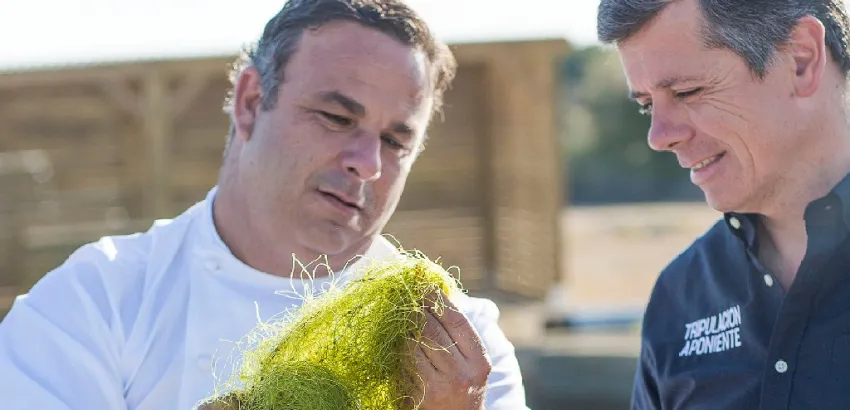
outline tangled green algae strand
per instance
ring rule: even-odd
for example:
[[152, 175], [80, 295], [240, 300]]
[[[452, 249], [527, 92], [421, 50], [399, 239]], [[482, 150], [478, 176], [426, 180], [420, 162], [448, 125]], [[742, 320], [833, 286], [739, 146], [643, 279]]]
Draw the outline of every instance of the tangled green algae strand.
[[345, 285], [332, 287], [320, 297], [306, 296], [300, 308], [284, 315], [283, 320], [262, 324], [254, 333], [258, 335], [256, 346], [241, 353], [241, 365], [229, 382], [220, 387], [228, 391], [206, 400], [201, 409], [260, 410], [388, 410], [415, 409], [419, 404], [412, 398], [418, 380], [411, 342], [421, 342], [426, 298], [439, 315], [445, 307], [439, 290], [450, 296], [462, 290], [460, 283], [437, 263], [418, 252], [403, 252], [400, 256], [384, 260], [363, 261], [365, 266]]

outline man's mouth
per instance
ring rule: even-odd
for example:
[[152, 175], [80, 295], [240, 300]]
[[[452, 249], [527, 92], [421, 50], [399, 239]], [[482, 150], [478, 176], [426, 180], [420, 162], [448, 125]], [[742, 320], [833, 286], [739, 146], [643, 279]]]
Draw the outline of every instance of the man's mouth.
[[359, 210], [361, 208], [357, 204], [351, 201], [331, 193], [319, 191], [322, 195], [332, 200], [340, 203], [351, 208]]
[[693, 166], [692, 165], [691, 170], [696, 171], [705, 168], [721, 159], [724, 155], [725, 157], [725, 152], [712, 157], [711, 157], [699, 162]]

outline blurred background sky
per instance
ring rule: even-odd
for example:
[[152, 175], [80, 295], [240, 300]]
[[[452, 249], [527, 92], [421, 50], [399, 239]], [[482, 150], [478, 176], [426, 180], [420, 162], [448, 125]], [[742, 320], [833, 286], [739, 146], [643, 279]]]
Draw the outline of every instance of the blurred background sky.
[[[280, 0], [152, 0], [140, 1], [118, 0], [44, 0], [24, 1], [0, 0], [0, 68], [62, 64], [121, 59], [137, 59], [179, 56], [228, 54], [259, 35], [265, 23], [284, 3]], [[577, 46], [589, 45], [595, 42], [597, 0], [526, 0], [518, 1], [496, 0], [411, 0], [411, 4], [430, 22], [439, 36], [448, 41], [486, 41], [535, 37], [564, 37]]]

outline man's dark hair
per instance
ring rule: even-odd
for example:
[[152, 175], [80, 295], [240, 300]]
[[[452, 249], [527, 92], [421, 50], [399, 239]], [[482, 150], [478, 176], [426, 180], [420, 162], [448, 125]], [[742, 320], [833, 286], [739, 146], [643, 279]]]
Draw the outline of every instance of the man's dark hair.
[[[429, 61], [433, 90], [434, 112], [441, 111], [443, 94], [452, 82], [456, 72], [456, 61], [448, 46], [436, 39], [423, 19], [401, 0], [288, 0], [279, 12], [269, 20], [259, 40], [244, 49], [234, 63], [230, 76], [231, 82], [234, 86], [239, 73], [248, 66], [255, 66], [261, 75], [262, 108], [266, 110], [273, 108], [277, 100], [278, 88], [285, 80], [285, 66], [295, 52], [305, 30], [313, 29], [334, 21], [350, 21], [383, 32], [403, 44], [423, 52]], [[233, 93], [232, 89], [225, 102], [225, 110], [229, 111], [232, 103]], [[231, 136], [234, 130], [231, 124]]]
[[[850, 53], [848, 49], [849, 23], [843, 0], [693, 0], [698, 2], [705, 25], [703, 36], [707, 47], [729, 49], [744, 59], [752, 72], [759, 78], [763, 78], [771, 63], [775, 50], [787, 43], [792, 30], [802, 16], [811, 15], [824, 23], [826, 48], [846, 76], [850, 70]], [[597, 23], [598, 39], [604, 43], [623, 42], [638, 32], [669, 4], [677, 0], [602, 0], [598, 9]]]

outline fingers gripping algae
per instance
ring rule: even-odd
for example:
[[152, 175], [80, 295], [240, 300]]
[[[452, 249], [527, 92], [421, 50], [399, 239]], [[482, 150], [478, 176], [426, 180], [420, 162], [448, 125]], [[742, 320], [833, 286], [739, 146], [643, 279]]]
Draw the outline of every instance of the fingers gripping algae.
[[439, 315], [445, 304], [439, 297], [439, 290], [450, 296], [461, 290], [460, 284], [445, 270], [420, 252], [402, 252], [400, 256], [386, 260], [365, 261], [362, 269], [345, 285], [332, 287], [321, 297], [306, 297], [300, 308], [285, 315], [282, 320], [261, 324], [254, 332], [257, 343], [251, 349], [241, 352], [241, 364], [229, 381], [216, 388], [227, 393], [214, 395], [199, 405], [205, 410], [382, 410], [417, 409], [418, 403], [410, 397], [416, 392], [418, 377], [410, 341], [421, 342], [426, 298], [431, 299]]

